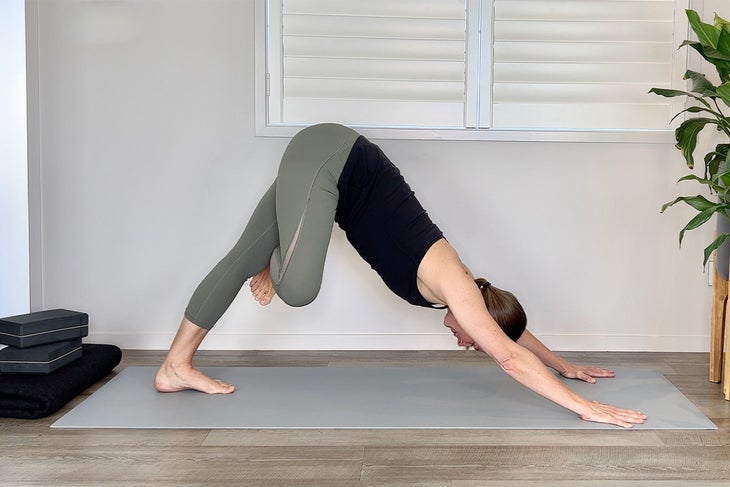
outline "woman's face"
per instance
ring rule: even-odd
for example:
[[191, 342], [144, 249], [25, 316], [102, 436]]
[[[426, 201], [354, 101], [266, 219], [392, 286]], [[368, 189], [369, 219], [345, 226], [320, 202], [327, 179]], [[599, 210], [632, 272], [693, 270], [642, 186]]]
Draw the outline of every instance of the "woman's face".
[[448, 310], [444, 319], [444, 325], [449, 328], [457, 339], [458, 346], [469, 346], [473, 347], [477, 350], [479, 350], [479, 346], [477, 344], [464, 330], [459, 324], [450, 310]]

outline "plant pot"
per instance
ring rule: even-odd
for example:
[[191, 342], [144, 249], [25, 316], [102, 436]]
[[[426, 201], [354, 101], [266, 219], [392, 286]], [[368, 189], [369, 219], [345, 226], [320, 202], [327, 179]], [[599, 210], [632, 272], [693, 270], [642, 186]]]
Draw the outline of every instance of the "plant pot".
[[[718, 248], [716, 252], [715, 265], [718, 273], [727, 281], [729, 276], [730, 250], [730, 240], [727, 240], [722, 246]], [[730, 233], [730, 221], [720, 216], [717, 216], [717, 222], [716, 227], [717, 235], [720, 235], [724, 233]]]

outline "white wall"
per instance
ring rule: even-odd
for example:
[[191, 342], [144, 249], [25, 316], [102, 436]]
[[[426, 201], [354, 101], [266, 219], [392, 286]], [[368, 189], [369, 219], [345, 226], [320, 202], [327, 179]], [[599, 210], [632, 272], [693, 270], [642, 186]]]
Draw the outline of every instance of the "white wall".
[[[254, 137], [254, 8], [251, 0], [110, 2], [59, 1], [37, 3], [39, 130], [32, 134], [40, 149], [42, 237], [34, 261], [42, 263], [42, 306], [85, 310], [91, 315], [91, 341], [114, 343], [126, 348], [167, 348], [189, 297], [200, 279], [234, 243], [258, 199], [271, 182], [287, 139]], [[555, 349], [684, 351], [707, 350], [711, 291], [701, 265], [702, 249], [712, 236], [711, 227], [691, 233], [680, 251], [676, 234], [692, 214], [681, 207], [660, 216], [659, 206], [677, 194], [676, 179], [685, 173], [683, 160], [672, 144], [535, 143], [383, 140], [378, 142], [402, 170], [423, 203], [474, 272], [518, 294], [527, 308], [530, 328]], [[391, 295], [335, 229], [320, 298], [307, 308], [291, 309], [279, 301], [260, 309], [244, 291], [203, 344], [206, 348], [301, 349], [423, 349], [456, 348], [455, 341], [441, 323], [443, 313], [412, 307]]]
[[0, 5], [0, 317], [24, 313], [30, 309], [29, 271], [28, 196], [26, 111], [26, 86], [25, 25], [24, 0], [4, 0]]

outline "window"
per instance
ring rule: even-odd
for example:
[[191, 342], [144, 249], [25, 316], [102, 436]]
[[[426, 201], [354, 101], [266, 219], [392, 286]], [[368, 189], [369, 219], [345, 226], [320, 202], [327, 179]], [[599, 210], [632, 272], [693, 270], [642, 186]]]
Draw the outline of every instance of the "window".
[[686, 66], [686, 50], [676, 50], [687, 34], [686, 0], [400, 0], [396, 2], [389, 0], [265, 0], [265, 59], [259, 62], [266, 74], [265, 93], [258, 93], [259, 117], [265, 116], [265, 127], [298, 126], [330, 120], [354, 126], [457, 131], [463, 133], [565, 131], [666, 131], [670, 117], [680, 109], [673, 100], [647, 94], [650, 87], [680, 87]]
[[0, 87], [0, 105], [3, 109], [0, 121], [0, 225], [3, 235], [0, 247], [0, 316], [5, 316], [26, 313], [30, 310], [29, 228], [28, 201], [28, 173], [26, 61], [26, 25], [25, 2], [21, 0], [6, 0], [0, 3]]

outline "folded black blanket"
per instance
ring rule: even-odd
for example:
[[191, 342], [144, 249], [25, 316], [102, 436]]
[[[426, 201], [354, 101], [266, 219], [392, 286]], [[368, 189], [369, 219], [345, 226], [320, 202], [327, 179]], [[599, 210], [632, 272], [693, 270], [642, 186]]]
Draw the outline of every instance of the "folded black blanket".
[[89, 387], [110, 373], [121, 362], [121, 350], [114, 345], [84, 344], [82, 357], [46, 375], [0, 374], [0, 417], [6, 417], [26, 419], [37, 419], [53, 414]]

